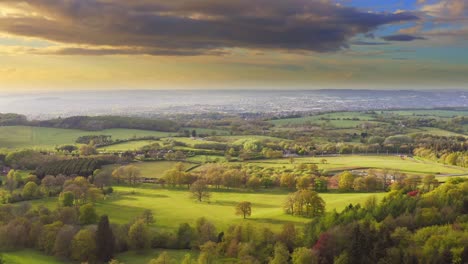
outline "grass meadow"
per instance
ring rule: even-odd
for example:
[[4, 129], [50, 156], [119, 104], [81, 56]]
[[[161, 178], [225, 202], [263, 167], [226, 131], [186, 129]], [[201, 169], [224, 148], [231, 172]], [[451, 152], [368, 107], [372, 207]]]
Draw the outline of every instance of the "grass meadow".
[[[290, 163], [289, 159], [283, 159], [261, 160], [250, 162], [248, 163], [266, 167], [282, 167], [291, 168], [300, 163], [314, 163], [318, 164], [319, 169], [323, 169], [332, 171], [341, 170], [348, 170], [364, 168], [374, 168], [398, 170], [408, 173], [417, 174], [463, 174], [468, 173], [468, 169], [454, 166], [449, 166], [439, 163], [426, 160], [418, 160], [410, 158], [402, 158], [398, 156], [388, 156], [384, 155], [378, 156], [350, 155], [341, 155], [343, 156], [323, 157], [313, 157], [295, 158], [294, 165]], [[326, 159], [327, 163], [322, 165], [321, 161], [322, 159]]]
[[[276, 230], [280, 229], [283, 224], [289, 222], [300, 224], [306, 223], [309, 219], [285, 214], [283, 210], [283, 204], [289, 192], [277, 190], [266, 192], [241, 192], [225, 190], [212, 190], [212, 196], [209, 202], [197, 202], [191, 198], [188, 189], [165, 189], [149, 185], [142, 187], [114, 186], [115, 193], [96, 204], [98, 214], [107, 214], [112, 222], [122, 224], [127, 223], [139, 215], [146, 209], [152, 210], [156, 220], [154, 227], [160, 230], [176, 230], [181, 223], [187, 222], [193, 225], [198, 217], [205, 217], [214, 223], [219, 230], [225, 229], [230, 225], [244, 221], [270, 227]], [[326, 208], [329, 212], [334, 209], [340, 211], [350, 204], [362, 203], [369, 197], [374, 195], [381, 199], [386, 193], [321, 193], [320, 195], [326, 203]], [[246, 221], [235, 215], [234, 207], [240, 201], [250, 201], [252, 205], [252, 216]], [[57, 206], [57, 198], [43, 198], [45, 199], [31, 201], [34, 206], [43, 205], [53, 209]]]
[[129, 129], [110, 129], [98, 131], [87, 131], [71, 129], [48, 128], [42, 127], [18, 126], [5, 126], [0, 128], [0, 148], [36, 148], [51, 149], [58, 145], [69, 144], [74, 144], [76, 139], [81, 136], [90, 135], [111, 135], [113, 139], [126, 139], [134, 137], [152, 136], [159, 137], [167, 137], [172, 133]]

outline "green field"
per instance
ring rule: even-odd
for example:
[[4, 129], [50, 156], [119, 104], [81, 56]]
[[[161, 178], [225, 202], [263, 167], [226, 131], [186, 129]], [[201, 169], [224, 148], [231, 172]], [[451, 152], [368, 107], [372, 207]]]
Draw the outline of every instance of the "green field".
[[440, 136], [464, 136], [466, 137], [467, 135], [462, 134], [449, 131], [437, 128], [423, 127], [422, 127], [418, 129], [414, 129], [415, 131], [409, 134], [428, 134]]
[[[173, 168], [178, 162], [174, 161], [158, 161], [154, 162], [139, 162], [133, 163], [131, 164], [139, 168], [141, 172], [141, 176], [145, 178], [159, 178], [163, 177], [165, 171], [166, 171]], [[190, 168], [195, 166], [198, 164], [190, 163], [184, 163], [186, 169], [190, 169]], [[107, 165], [109, 166], [104, 166], [104, 169], [112, 169], [116, 167], [118, 165]]]
[[210, 144], [210, 143], [214, 144], [218, 144], [218, 142], [206, 140], [196, 139], [189, 138], [183, 137], [173, 138], [172, 140], [183, 143], [190, 147], [194, 147], [197, 144]]
[[[338, 113], [333, 113], [302, 117], [296, 118], [290, 118], [273, 120], [269, 121], [276, 126], [293, 125], [298, 125], [310, 123], [311, 124], [318, 125], [327, 124], [334, 127], [339, 128], [353, 128], [365, 122], [376, 123], [372, 121], [372, 116], [367, 114], [356, 112], [336, 112]], [[341, 119], [339, 120], [321, 120], [322, 118], [327, 119]], [[360, 120], [343, 120], [346, 119], [354, 119], [356, 118]]]
[[[145, 251], [129, 251], [116, 255], [115, 259], [127, 264], [147, 264], [151, 259], [156, 258], [163, 252], [166, 251], [178, 264], [182, 261], [186, 254], [190, 254], [192, 257], [192, 259], [196, 259], [199, 253], [186, 250], [147, 250]], [[68, 262], [64, 262], [60, 260], [53, 256], [49, 256], [42, 252], [35, 250], [22, 250], [18, 251], [15, 251], [3, 253], [2, 252], [5, 264], [49, 264], [70, 263]]]
[[[111, 222], [122, 224], [127, 223], [139, 215], [146, 209], [152, 210], [156, 220], [155, 227], [160, 230], [175, 230], [182, 223], [186, 222], [194, 224], [197, 218], [204, 217], [214, 222], [218, 229], [225, 229], [231, 224], [246, 221], [255, 224], [261, 224], [278, 230], [284, 223], [291, 222], [301, 224], [311, 220], [310, 219], [284, 214], [282, 207], [287, 196], [287, 192], [279, 191], [254, 193], [246, 192], [213, 191], [211, 201], [200, 203], [190, 198], [190, 193], [185, 189], [181, 190], [163, 189], [147, 185], [147, 188], [114, 187], [115, 193], [106, 199], [95, 204], [99, 214], [105, 214], [109, 215]], [[351, 203], [355, 204], [364, 202], [370, 196], [375, 195], [379, 198], [383, 197], [386, 193], [324, 193], [319, 195], [325, 200], [327, 210], [341, 210]], [[252, 214], [251, 218], [244, 220], [234, 214], [234, 206], [241, 201], [252, 201]], [[44, 205], [50, 208], [55, 208], [57, 204], [57, 198], [43, 198], [45, 199], [31, 201], [33, 205]]]
[[87, 131], [71, 129], [46, 128], [42, 127], [14, 126], [6, 126], [4, 127], [0, 127], [0, 148], [52, 148], [55, 146], [65, 144], [74, 144], [76, 139], [81, 136], [90, 135], [111, 135], [113, 139], [124, 139], [147, 136], [162, 137], [168, 136], [172, 133], [129, 129], [110, 129], [99, 131]]
[[226, 142], [230, 143], [234, 145], [241, 145], [245, 143], [243, 142], [250, 140], [269, 141], [277, 142], [280, 141], [291, 141], [286, 139], [280, 138], [267, 136], [253, 135], [243, 135], [241, 136], [229, 136], [217, 137], [220, 139]]
[[52, 256], [48, 256], [43, 253], [39, 251], [33, 250], [24, 250], [9, 252], [2, 253], [5, 263], [6, 264], [52, 264], [65, 263]]
[[145, 146], [152, 144], [160, 141], [150, 140], [140, 140], [138, 141], [132, 141], [108, 146], [100, 147], [98, 150], [101, 152], [118, 152], [131, 151], [138, 150]]
[[[371, 156], [349, 155], [344, 155], [342, 156], [325, 157], [303, 158], [295, 158], [295, 164], [302, 163], [318, 163], [319, 169], [334, 170], [349, 170], [361, 168], [375, 168], [399, 170], [407, 173], [422, 174], [461, 174], [468, 173], [468, 169], [460, 167], [451, 166], [447, 166], [443, 164], [425, 160], [418, 160], [410, 158], [401, 158], [398, 156]], [[287, 167], [291, 168], [295, 165], [289, 163], [289, 159], [277, 159], [273, 160], [262, 160], [249, 163], [265, 167]], [[321, 159], [326, 159], [328, 164], [321, 164]]]

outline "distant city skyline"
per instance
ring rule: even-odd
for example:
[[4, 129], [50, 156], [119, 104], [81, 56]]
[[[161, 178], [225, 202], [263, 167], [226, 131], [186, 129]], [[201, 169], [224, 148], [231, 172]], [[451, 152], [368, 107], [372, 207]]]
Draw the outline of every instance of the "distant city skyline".
[[115, 0], [30, 0], [2, 0], [0, 6], [0, 92], [90, 90], [113, 89], [307, 89], [378, 89], [401, 90], [433, 89], [468, 90], [468, 0], [389, 0], [385, 1], [365, 0], [244, 0], [228, 1], [206, 0], [153, 0], [137, 1]]

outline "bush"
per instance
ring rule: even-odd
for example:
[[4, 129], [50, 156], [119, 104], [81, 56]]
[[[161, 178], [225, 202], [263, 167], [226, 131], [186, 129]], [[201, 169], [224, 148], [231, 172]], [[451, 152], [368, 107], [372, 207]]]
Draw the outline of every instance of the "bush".
[[86, 204], [80, 207], [79, 221], [81, 225], [87, 225], [96, 223], [98, 217], [94, 207], [93, 205], [89, 203], [90, 204]]

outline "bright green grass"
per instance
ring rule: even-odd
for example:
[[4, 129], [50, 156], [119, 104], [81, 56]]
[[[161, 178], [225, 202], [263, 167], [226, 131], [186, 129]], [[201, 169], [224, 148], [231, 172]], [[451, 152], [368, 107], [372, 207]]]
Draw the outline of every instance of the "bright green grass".
[[[439, 163], [428, 161], [421, 161], [408, 158], [403, 159], [397, 156], [370, 156], [348, 155], [342, 155], [344, 156], [330, 157], [324, 157], [323, 158], [327, 160], [327, 164], [320, 164], [322, 157], [304, 158], [295, 158], [295, 164], [302, 163], [318, 163], [319, 169], [334, 170], [341, 170], [361, 168], [375, 168], [399, 170], [409, 173], [424, 174], [463, 174], [468, 172], [468, 169], [460, 167], [448, 166]], [[264, 160], [252, 162], [251, 163], [266, 167], [281, 167], [285, 166], [289, 169], [295, 165], [289, 163], [289, 159], [276, 159], [274, 160]]]
[[24, 250], [2, 253], [4, 260], [6, 264], [52, 264], [65, 263], [60, 261], [56, 258], [52, 256], [48, 256], [41, 252], [36, 250], [24, 249]]
[[[108, 214], [111, 222], [122, 224], [127, 223], [139, 215], [146, 209], [152, 210], [156, 219], [155, 228], [161, 230], [175, 230], [182, 223], [187, 222], [193, 225], [198, 217], [205, 217], [214, 223], [219, 230], [225, 229], [232, 224], [247, 221], [253, 224], [259, 224], [278, 230], [284, 223], [291, 222], [299, 224], [307, 223], [309, 219], [284, 214], [282, 207], [287, 196], [287, 192], [263, 193], [217, 192], [213, 190], [211, 201], [200, 203], [191, 199], [188, 190], [176, 190], [156, 188], [136, 188], [115, 186], [115, 194], [96, 204], [98, 214]], [[324, 193], [320, 195], [326, 203], [326, 207], [329, 211], [335, 209], [340, 211], [350, 204], [362, 203], [370, 196], [375, 195], [379, 198], [383, 197], [386, 193]], [[241, 201], [252, 201], [252, 215], [249, 219], [244, 220], [234, 214], [234, 206]], [[54, 209], [57, 205], [57, 198], [46, 198], [39, 200], [35, 200], [30, 203], [36, 206], [41, 204]]]
[[[141, 173], [141, 176], [145, 178], [161, 178], [167, 170], [174, 168], [174, 166], [179, 162], [173, 161], [156, 161], [154, 162], [140, 162], [130, 164], [133, 165], [139, 168]], [[190, 169], [192, 167], [196, 166], [196, 164], [190, 163], [184, 163], [186, 169]], [[104, 166], [104, 169], [112, 169], [118, 166], [116, 165], [106, 165], [108, 166]]]
[[126, 129], [111, 129], [99, 131], [86, 131], [71, 129], [65, 129], [21, 126], [8, 126], [6, 127], [0, 127], [0, 148], [33, 148], [31, 147], [40, 148], [52, 148], [55, 146], [65, 144], [74, 144], [76, 139], [81, 136], [90, 135], [111, 135], [113, 139], [126, 139], [134, 137], [152, 136], [159, 137], [169, 136], [171, 133], [164, 132]]
[[440, 136], [464, 136], [466, 137], [467, 135], [457, 133], [441, 129], [438, 128], [422, 127], [413, 132], [409, 134], [430, 134]]
[[192, 147], [196, 145], [197, 144], [210, 144], [210, 143], [214, 144], [218, 144], [218, 142], [205, 140], [195, 139], [183, 137], [173, 138], [174, 141], [180, 142]]
[[[371, 123], [376, 124], [380, 122], [361, 120], [363, 121], [347, 120], [317, 120], [313, 119], [301, 118], [297, 119], [295, 118], [293, 119], [284, 119], [279, 122], [273, 123], [276, 125], [286, 125], [290, 124], [293, 125], [297, 125], [304, 124], [308, 122], [315, 125], [324, 125], [336, 128], [344, 129], [345, 128], [355, 128], [359, 126], [364, 123]], [[280, 120], [276, 120], [274, 121], [278, 121]]]
[[103, 147], [99, 148], [99, 151], [104, 152], [116, 152], [129, 151], [138, 150], [145, 146], [152, 144], [160, 141], [148, 140], [142, 140], [140, 141], [132, 141]]
[[[338, 113], [320, 114], [322, 115], [309, 116], [297, 118], [290, 118], [274, 120], [269, 121], [273, 124], [277, 126], [288, 125], [286, 124], [298, 125], [308, 123], [319, 125], [326, 123], [338, 128], [353, 128], [365, 122], [371, 122], [372, 117], [366, 114], [357, 112], [336, 112]], [[341, 120], [330, 120], [329, 122], [326, 120], [320, 120], [321, 118], [336, 119], [340, 118]], [[344, 119], [352, 119], [356, 118], [360, 119], [355, 121], [353, 120], [342, 120]]]
[[209, 155], [198, 155], [191, 157], [187, 158], [187, 161], [195, 162], [199, 163], [216, 162], [225, 162], [226, 160], [227, 159], [223, 156]]
[[199, 253], [187, 250], [162, 250], [159, 249], [155, 250], [149, 250], [142, 252], [130, 251], [116, 255], [116, 259], [127, 264], [147, 264], [151, 259], [156, 258], [165, 251], [170, 255], [170, 257], [176, 261], [176, 263], [181, 263], [184, 258], [186, 254], [190, 254], [193, 260], [197, 259]]
[[275, 142], [284, 141], [290, 141], [290, 140], [274, 137], [267, 136], [253, 135], [245, 135], [241, 136], [230, 136], [218, 137], [234, 145], [243, 145], [246, 141], [251, 140], [255, 140], [262, 141], [266, 140]]

